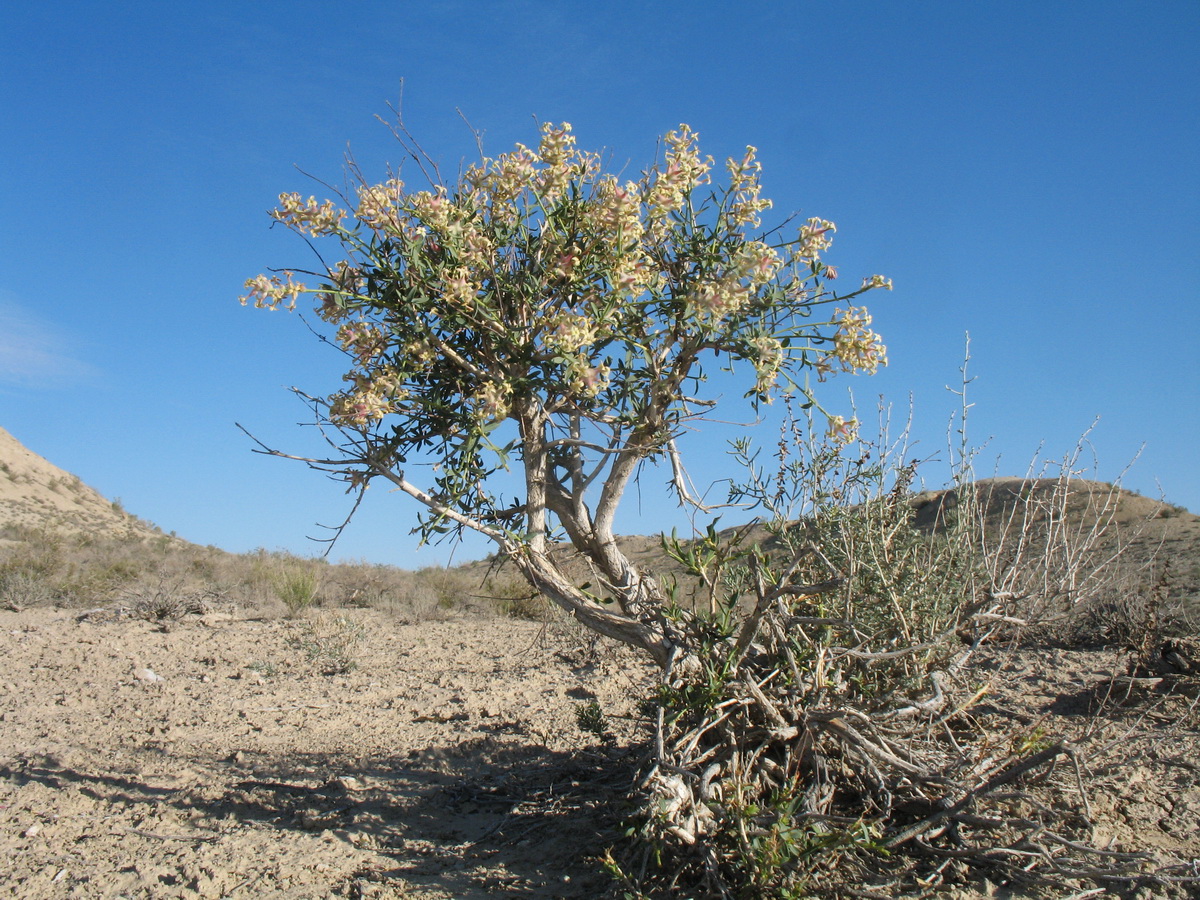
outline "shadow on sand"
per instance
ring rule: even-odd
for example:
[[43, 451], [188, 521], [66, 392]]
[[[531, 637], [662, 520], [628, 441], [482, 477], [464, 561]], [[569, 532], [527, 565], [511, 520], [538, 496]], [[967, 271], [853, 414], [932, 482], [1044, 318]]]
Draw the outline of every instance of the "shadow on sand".
[[218, 842], [229, 830], [248, 828], [323, 832], [373, 853], [373, 863], [358, 871], [342, 896], [371, 897], [373, 888], [393, 883], [442, 893], [453, 898], [602, 896], [612, 885], [596, 859], [617, 839], [636, 765], [629, 750], [596, 748], [568, 753], [484, 737], [454, 745], [433, 747], [399, 756], [365, 758], [343, 755], [297, 753], [281, 757], [240, 753], [223, 760], [171, 756], [171, 762], [197, 776], [181, 786], [158, 786], [135, 775], [83, 771], [59, 764], [54, 758], [29, 759], [0, 769], [0, 776], [17, 786], [36, 781], [52, 789], [74, 789], [104, 804], [152, 810], [172, 806], [194, 824], [183, 834], [135, 833], [164, 840]]

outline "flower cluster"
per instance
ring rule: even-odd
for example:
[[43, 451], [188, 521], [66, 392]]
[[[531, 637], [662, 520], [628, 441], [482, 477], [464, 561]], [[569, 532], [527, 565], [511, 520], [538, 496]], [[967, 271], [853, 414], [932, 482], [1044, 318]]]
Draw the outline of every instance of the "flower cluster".
[[337, 338], [342, 349], [354, 356], [361, 365], [383, 353], [388, 344], [388, 338], [385, 332], [377, 326], [364, 322], [354, 322], [341, 325], [337, 332]]
[[756, 160], [757, 147], [747, 146], [745, 156], [740, 160], [727, 158], [726, 167], [730, 174], [730, 186], [729, 191], [731, 199], [727, 214], [733, 228], [750, 227], [757, 228], [762, 223], [758, 214], [772, 207], [772, 201], [760, 198], [761, 184], [760, 186], [761, 163]]
[[553, 321], [545, 336], [545, 342], [548, 347], [557, 352], [566, 355], [573, 354], [594, 342], [597, 336], [596, 323], [588, 317], [571, 313], [563, 313]]
[[481, 422], [492, 422], [504, 419], [507, 415], [510, 407], [512, 391], [510, 386], [500, 381], [494, 380], [487, 380], [474, 397], [475, 405]]
[[358, 371], [347, 374], [344, 379], [353, 385], [349, 390], [335, 394], [327, 399], [330, 421], [336, 425], [363, 428], [397, 410], [397, 405], [403, 403], [409, 395], [402, 385], [402, 376], [395, 369], [384, 367], [370, 373]]
[[570, 393], [581, 399], [593, 399], [608, 385], [611, 374], [611, 367], [606, 363], [593, 367], [583, 354], [575, 354], [569, 359], [565, 372], [566, 387]]
[[752, 361], [755, 369], [756, 377], [756, 392], [760, 395], [769, 399], [769, 393], [775, 385], [779, 373], [785, 361], [783, 346], [779, 340], [771, 336], [761, 335], [753, 339], [751, 343], [754, 353]]
[[373, 389], [360, 392], [345, 394], [336, 394], [329, 400], [329, 415], [331, 422], [339, 426], [361, 427], [383, 418], [391, 411], [391, 402]]
[[345, 212], [335, 207], [332, 201], [327, 200], [319, 204], [313, 196], [304, 201], [299, 193], [292, 192], [279, 194], [279, 208], [270, 212], [271, 217], [300, 232], [315, 236], [335, 233], [339, 230], [341, 221], [346, 216]]
[[631, 180], [621, 184], [614, 178], [610, 177], [601, 181], [598, 186], [594, 216], [597, 225], [615, 238], [617, 247], [642, 239], [643, 234], [643, 225], [641, 215], [641, 199], [639, 185]]
[[537, 193], [548, 203], [553, 203], [561, 197], [579, 163], [575, 149], [575, 139], [571, 132], [571, 124], [564, 123], [557, 127], [547, 123], [542, 126], [542, 136], [537, 154], [544, 165], [536, 181]]
[[414, 214], [426, 227], [443, 235], [450, 231], [455, 218], [455, 210], [452, 201], [448, 198], [446, 189], [440, 185], [435, 191], [421, 191], [408, 197]]
[[259, 275], [246, 281], [244, 285], [248, 293], [238, 299], [243, 306], [252, 301], [255, 308], [278, 309], [281, 304], [290, 311], [295, 309], [297, 297], [308, 290], [306, 286], [293, 280], [293, 274], [290, 270], [283, 273], [285, 281], [276, 276]]
[[399, 226], [400, 222], [399, 212], [404, 198], [404, 183], [396, 179], [391, 179], [379, 185], [363, 185], [358, 188], [358, 206], [354, 215], [370, 228], [379, 229]]
[[466, 267], [460, 267], [448, 273], [444, 284], [442, 296], [448, 307], [456, 309], [467, 309], [473, 304], [480, 290], [479, 286], [472, 281], [472, 271]]
[[732, 261], [738, 277], [748, 279], [752, 285], [765, 285], [773, 279], [782, 264], [779, 254], [772, 248], [760, 241], [747, 241], [741, 247]]
[[836, 232], [836, 226], [832, 222], [816, 218], [811, 218], [799, 229], [799, 246], [796, 252], [796, 258], [812, 261], [817, 261], [821, 253], [829, 248], [832, 244], [832, 234]]
[[873, 319], [866, 308], [850, 306], [846, 311], [836, 310], [838, 330], [835, 336], [835, 348], [832, 355], [841, 365], [842, 371], [853, 371], [858, 370], [874, 373], [879, 367], [887, 364], [886, 349], [879, 334], [868, 329]]
[[464, 175], [464, 184], [472, 189], [475, 202], [481, 206], [490, 203], [494, 211], [511, 205], [529, 186], [537, 170], [538, 156], [523, 145], [518, 144], [513, 152], [502, 154], [494, 160], [487, 159], [467, 169]]
[[664, 137], [668, 147], [665, 157], [665, 166], [658, 171], [647, 198], [649, 216], [656, 231], [662, 231], [667, 216], [682, 209], [686, 199], [695, 188], [708, 183], [708, 174], [712, 165], [711, 157], [700, 157], [697, 147], [698, 136], [685, 124], [681, 124], [678, 130], [670, 132]]
[[751, 291], [735, 275], [699, 284], [686, 296], [688, 312], [702, 322], [715, 323], [740, 311], [751, 299]]

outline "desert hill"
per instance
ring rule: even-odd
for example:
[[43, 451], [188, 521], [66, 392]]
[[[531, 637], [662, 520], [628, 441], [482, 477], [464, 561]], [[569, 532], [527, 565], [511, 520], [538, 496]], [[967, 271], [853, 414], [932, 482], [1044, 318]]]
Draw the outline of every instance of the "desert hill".
[[[1177, 613], [1200, 615], [1200, 517], [1180, 507], [1099, 481], [1074, 478], [1066, 489], [1056, 478], [995, 477], [974, 482], [984, 529], [994, 544], [1015, 545], [1018, 533], [1024, 530], [1033, 545], [1085, 544], [1092, 530], [1100, 536], [1088, 553], [1097, 561], [1119, 557], [1123, 584], [1157, 585], [1166, 605]], [[665, 557], [662, 538], [655, 536], [628, 535], [617, 537], [624, 554], [642, 569], [686, 582], [681, 566]], [[926, 532], [938, 530], [960, 504], [955, 488], [919, 492], [910, 497], [913, 527]], [[569, 573], [579, 582], [596, 580], [596, 575], [569, 544], [555, 548]], [[768, 529], [758, 525], [747, 537], [753, 542], [770, 542]], [[460, 568], [482, 575], [492, 561], [464, 563]], [[744, 526], [735, 526], [718, 532], [727, 541]], [[1052, 518], [1047, 511], [1060, 506]]]
[[4, 429], [0, 427], [0, 527], [10, 526], [42, 528], [68, 532], [83, 532], [115, 537], [156, 535], [158, 531], [150, 525], [122, 510], [118, 504], [109, 501], [74, 475], [63, 470], [28, 449]]
[[[1179, 507], [1100, 482], [1079, 479], [1072, 481], [1065, 503], [1066, 519], [1063, 539], [1073, 539], [1103, 525], [1108, 527], [1098, 551], [1115, 554], [1120, 549], [1125, 565], [1158, 581], [1173, 605], [1200, 612], [1200, 517]], [[0, 527], [32, 528], [121, 539], [161, 536], [159, 529], [128, 513], [74, 476], [28, 449], [0, 427]], [[986, 529], [993, 535], [1026, 527], [1033, 533], [1046, 526], [1045, 516], [1030, 515], [1053, 505], [1061, 487], [1056, 479], [1006, 477], [983, 479], [975, 483]], [[630, 535], [619, 538], [626, 555], [643, 569], [670, 576], [680, 574], [678, 566], [664, 557], [661, 537]], [[954, 489], [918, 492], [909, 500], [915, 511], [913, 523], [918, 529], [933, 529], [960, 504]], [[493, 561], [483, 560], [457, 566], [463, 576], [485, 582]], [[567, 568], [580, 581], [595, 580], [584, 561], [576, 559]], [[559, 549], [567, 558], [574, 554], [568, 546]], [[1022, 505], [1031, 494], [1035, 502]]]

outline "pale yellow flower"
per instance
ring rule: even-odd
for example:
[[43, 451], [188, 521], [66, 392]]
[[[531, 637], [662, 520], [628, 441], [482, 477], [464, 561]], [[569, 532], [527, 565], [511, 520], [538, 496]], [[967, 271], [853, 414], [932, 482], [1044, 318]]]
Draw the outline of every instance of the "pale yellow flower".
[[545, 336], [545, 343], [552, 349], [565, 355], [574, 353], [583, 347], [591, 345], [597, 338], [596, 324], [588, 317], [567, 312], [561, 314], [551, 321], [550, 327]]
[[837, 310], [835, 315], [839, 316], [833, 356], [840, 362], [844, 371], [859, 370], [874, 373], [878, 368], [887, 364], [886, 348], [882, 342], [880, 335], [868, 329], [873, 319], [865, 307], [851, 307], [846, 310]]
[[337, 338], [342, 349], [354, 355], [361, 365], [379, 355], [387, 348], [388, 341], [387, 334], [378, 326], [365, 322], [354, 322], [341, 325], [337, 332]]
[[443, 290], [443, 298], [449, 307], [460, 308], [470, 308], [474, 301], [480, 289], [472, 280], [470, 271], [466, 268], [460, 267], [452, 272], [445, 280]]
[[246, 281], [244, 285], [248, 293], [238, 298], [243, 307], [251, 300], [256, 308], [277, 309], [282, 304], [289, 310], [294, 310], [297, 297], [309, 289], [303, 284], [293, 281], [293, 272], [285, 271], [283, 280], [276, 276], [259, 275]]
[[474, 396], [475, 407], [480, 421], [489, 422], [504, 418], [508, 413], [511, 401], [512, 390], [509, 385], [495, 381], [487, 381]]
[[396, 179], [391, 179], [379, 185], [369, 186], [363, 185], [358, 188], [359, 205], [355, 213], [356, 217], [370, 227], [376, 229], [388, 226], [398, 226], [400, 222], [399, 210], [403, 197], [404, 183]]
[[371, 390], [365, 390], [341, 394], [336, 394], [329, 398], [329, 407], [330, 421], [337, 425], [356, 427], [362, 427], [385, 417], [392, 409], [390, 400]]
[[747, 146], [745, 155], [742, 160], [727, 159], [726, 166], [730, 174], [730, 183], [728, 194], [732, 198], [727, 214], [733, 227], [758, 227], [761, 223], [759, 213], [772, 207], [772, 201], [760, 198], [761, 186], [759, 180], [762, 166], [755, 158], [757, 151], [754, 146]]
[[341, 219], [345, 217], [345, 212], [335, 207], [332, 201], [327, 200], [319, 204], [313, 196], [304, 201], [299, 193], [292, 192], [279, 194], [280, 207], [270, 213], [273, 218], [298, 231], [315, 236], [334, 233], [340, 226]]
[[856, 418], [846, 419], [839, 415], [830, 417], [826, 434], [828, 438], [843, 444], [849, 444], [858, 439], [859, 423]]
[[748, 279], [755, 285], [764, 285], [773, 278], [781, 266], [781, 259], [775, 250], [760, 241], [748, 241], [739, 248], [733, 260], [733, 264], [738, 277]]
[[821, 253], [832, 245], [832, 236], [836, 231], [836, 226], [832, 222], [818, 218], [810, 218], [805, 225], [801, 226], [799, 234], [800, 245], [795, 255], [798, 259], [813, 260], [818, 259]]

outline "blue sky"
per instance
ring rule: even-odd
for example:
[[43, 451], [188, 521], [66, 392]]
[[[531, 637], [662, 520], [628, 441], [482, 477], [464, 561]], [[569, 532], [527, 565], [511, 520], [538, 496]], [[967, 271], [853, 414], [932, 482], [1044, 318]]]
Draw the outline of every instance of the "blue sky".
[[[347, 146], [370, 177], [401, 155], [378, 116], [402, 94], [406, 124], [451, 172], [475, 150], [459, 109], [496, 153], [535, 139], [535, 120], [573, 122], [580, 144], [638, 169], [653, 157], [657, 136], [685, 121], [700, 133], [702, 149], [719, 159], [756, 144], [775, 213], [832, 218], [840, 230], [828, 260], [849, 277], [884, 272], [897, 289], [870, 295], [892, 362], [882, 375], [831, 382], [824, 396], [835, 407], [851, 385], [862, 407], [881, 393], [904, 408], [913, 394], [922, 452], [942, 449], [966, 332], [972, 333], [973, 430], [984, 469], [1019, 475], [1037, 449], [1060, 457], [1099, 416], [1092, 438], [1101, 477], [1114, 478], [1144, 445], [1125, 485], [1200, 510], [1197, 332], [1200, 327], [1200, 5], [1194, 2], [964, 3], [491, 2], [184, 2], [21, 4], [8, 10], [0, 37], [0, 423], [26, 445], [167, 530], [228, 549], [319, 550], [305, 539], [349, 510], [342, 489], [297, 465], [253, 455], [237, 421], [280, 447], [306, 447], [305, 411], [285, 389], [334, 390], [340, 362], [314, 342], [296, 318], [242, 309], [236, 302], [243, 280], [268, 268], [311, 265], [306, 246], [266, 218], [280, 191], [321, 192], [300, 170], [337, 184]], [[450, 547], [415, 548], [412, 504], [379, 489], [334, 554], [415, 567], [445, 561]], [[647, 483], [625, 522], [631, 532], [669, 527], [658, 485]], [[700, 477], [727, 474], [721, 441], [696, 442]], [[469, 544], [457, 558], [487, 551]]]

